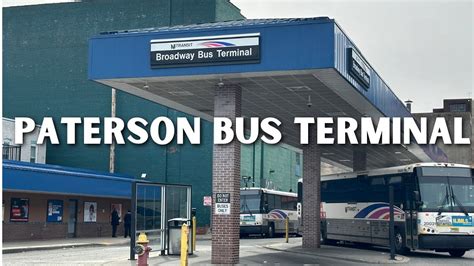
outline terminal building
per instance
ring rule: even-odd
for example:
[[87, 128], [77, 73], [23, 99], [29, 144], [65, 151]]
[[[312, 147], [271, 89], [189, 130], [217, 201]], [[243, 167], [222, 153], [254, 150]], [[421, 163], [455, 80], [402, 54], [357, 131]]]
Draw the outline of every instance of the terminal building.
[[[212, 159], [212, 124], [203, 120], [203, 144], [198, 147], [171, 145], [165, 147], [152, 144], [115, 146], [114, 150], [108, 145], [82, 145], [82, 132], [77, 131], [77, 145], [37, 145], [27, 138], [24, 145], [17, 147], [13, 141], [13, 118], [23, 116], [32, 117], [39, 125], [44, 117], [52, 117], [55, 121], [68, 116], [86, 116], [110, 117], [114, 106], [115, 115], [125, 120], [134, 117], [153, 118], [157, 116], [167, 116], [173, 119], [187, 114], [163, 105], [120, 91], [113, 93], [110, 88], [88, 80], [88, 40], [97, 33], [125, 29], [146, 28], [244, 19], [239, 9], [228, 1], [212, 0], [201, 1], [187, 0], [158, 1], [146, 0], [136, 3], [124, 0], [89, 1], [35, 5], [3, 8], [3, 34], [4, 40], [3, 73], [3, 136], [4, 182], [4, 241], [61, 237], [69, 235], [62, 229], [51, 235], [50, 227], [67, 226], [71, 201], [63, 195], [74, 193], [66, 189], [60, 196], [62, 186], [55, 186], [55, 190], [46, 190], [35, 187], [55, 170], [61, 169], [60, 180], [66, 183], [73, 179], [81, 183], [98, 176], [106, 180], [141, 179], [142, 174], [146, 174], [148, 180], [156, 182], [189, 184], [193, 186], [193, 207], [197, 209], [198, 230], [204, 234], [209, 226], [210, 207], [203, 207], [203, 197], [211, 195]], [[252, 177], [254, 186], [262, 186], [287, 191], [296, 191], [297, 180], [302, 177], [302, 149], [288, 145], [264, 145], [258, 142], [254, 145], [242, 145], [242, 176]], [[32, 211], [28, 221], [21, 222], [10, 219], [12, 198], [28, 198]], [[46, 216], [48, 199], [63, 201], [64, 217], [61, 223], [48, 223]], [[89, 222], [87, 232], [81, 229], [76, 230], [75, 236], [107, 236], [106, 216], [99, 216], [96, 228]], [[110, 210], [109, 202], [98, 193], [87, 193], [81, 190], [78, 195], [90, 202], [97, 202], [98, 208], [108, 214]], [[18, 182], [8, 182], [23, 176], [25, 169], [33, 169], [40, 177], [25, 180], [29, 185], [17, 187]], [[126, 211], [127, 204], [122, 201], [128, 194], [114, 193], [101, 195], [123, 204], [122, 210]], [[80, 198], [71, 197], [77, 200], [78, 223], [83, 222], [82, 212], [84, 205]], [[327, 165], [328, 172], [341, 171], [339, 167]], [[66, 129], [57, 127], [60, 138], [66, 136]], [[23, 234], [11, 234], [11, 226], [19, 229]]]
[[[408, 145], [317, 145], [315, 134], [310, 134], [309, 144], [299, 144], [299, 130], [293, 124], [294, 117], [350, 117], [357, 119], [364, 117], [413, 117], [410, 112], [364, 57], [360, 49], [355, 45], [334, 20], [326, 17], [281, 19], [259, 19], [208, 23], [194, 25], [105, 32], [90, 38], [89, 79], [116, 89], [136, 95], [210, 121], [215, 117], [226, 117], [232, 120], [238, 117], [277, 117], [282, 123], [280, 129], [283, 135], [283, 142], [303, 150], [303, 198], [304, 206], [302, 217], [304, 227], [302, 243], [304, 248], [319, 248], [321, 230], [320, 187], [322, 158], [339, 163], [363, 174], [367, 169], [403, 165], [426, 161], [445, 162], [449, 159], [443, 151], [434, 145], [419, 145], [415, 142]], [[241, 144], [235, 139], [227, 145], [214, 144], [212, 165], [213, 201], [225, 199], [226, 211], [219, 205], [213, 206], [212, 225], [212, 263], [235, 264], [239, 262], [239, 223], [241, 164]]]

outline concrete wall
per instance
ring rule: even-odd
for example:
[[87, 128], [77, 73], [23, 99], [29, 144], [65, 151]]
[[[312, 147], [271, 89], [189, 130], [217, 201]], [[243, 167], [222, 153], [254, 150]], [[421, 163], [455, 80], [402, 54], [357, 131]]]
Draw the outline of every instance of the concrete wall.
[[[39, 145], [35, 143], [39, 134], [40, 128], [38, 125], [33, 132], [24, 135], [23, 145], [18, 145], [21, 146], [20, 161], [40, 163], [46, 163], [46, 144]], [[15, 146], [15, 130], [14, 120], [4, 118], [2, 121], [2, 142], [4, 146], [6, 145]], [[32, 146], [36, 146], [36, 154], [32, 157]], [[35, 161], [31, 161], [33, 157], [37, 157]]]
[[[103, 198], [76, 196], [71, 196], [48, 194], [9, 192], [3, 192], [3, 241], [15, 241], [41, 239], [63, 238], [67, 237], [70, 198], [78, 200], [76, 237], [111, 237], [112, 229], [110, 222], [111, 204], [122, 204], [122, 219], [127, 210], [131, 208], [130, 200], [122, 199]], [[25, 198], [29, 199], [29, 216], [28, 222], [10, 222], [11, 198]], [[47, 200], [63, 200], [63, 222], [47, 222]], [[92, 222], [84, 223], [84, 201], [97, 202], [97, 222]], [[121, 223], [118, 228], [118, 235], [123, 237], [123, 224]]]

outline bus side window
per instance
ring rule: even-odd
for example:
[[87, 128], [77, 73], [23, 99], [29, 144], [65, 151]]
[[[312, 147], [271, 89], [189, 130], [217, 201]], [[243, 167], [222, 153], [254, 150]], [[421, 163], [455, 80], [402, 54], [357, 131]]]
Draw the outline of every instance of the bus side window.
[[279, 195], [275, 195], [275, 204], [274, 208], [277, 209], [281, 209], [282, 207], [282, 196]]
[[267, 195], [268, 209], [268, 211], [270, 211], [274, 209], [275, 209], [275, 195]]
[[262, 203], [263, 213], [268, 213], [269, 211], [268, 194], [264, 193], [262, 193], [262, 199], [263, 197]]
[[287, 210], [292, 210], [296, 209], [296, 199], [292, 197], [284, 196], [282, 196], [282, 209]]

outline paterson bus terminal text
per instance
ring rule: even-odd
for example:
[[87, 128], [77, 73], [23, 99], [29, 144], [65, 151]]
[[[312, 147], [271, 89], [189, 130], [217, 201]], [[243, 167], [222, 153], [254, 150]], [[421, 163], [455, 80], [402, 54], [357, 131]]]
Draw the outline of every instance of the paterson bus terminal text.
[[[454, 125], [449, 126], [444, 118], [438, 117], [434, 122], [432, 128], [428, 129], [428, 123], [427, 118], [423, 117], [418, 121], [413, 118], [385, 117], [374, 119], [367, 117], [356, 119], [349, 117], [294, 117], [293, 125], [299, 132], [300, 145], [312, 142], [323, 145], [338, 144], [409, 144], [413, 143], [422, 144], [434, 144], [438, 141], [448, 144], [470, 144], [470, 140], [467, 136], [463, 136], [463, 124], [462, 117], [454, 117]], [[173, 121], [167, 117], [157, 117], [151, 121], [138, 117], [125, 121], [117, 117], [64, 117], [55, 122], [51, 117], [46, 117], [42, 121], [36, 144], [43, 144], [46, 140], [55, 145], [64, 142], [71, 144], [76, 144], [76, 131], [78, 127], [83, 127], [82, 143], [94, 145], [115, 143], [121, 145], [127, 141], [134, 144], [144, 144], [150, 140], [159, 145], [166, 145], [172, 143], [183, 144], [186, 140], [192, 144], [201, 144], [201, 120], [198, 116], [191, 119], [180, 117]], [[272, 117], [263, 118], [255, 117], [248, 118], [240, 117], [233, 119], [222, 117], [214, 117], [213, 122], [213, 140], [216, 145], [229, 143], [236, 140], [244, 144], [252, 144], [259, 139], [268, 144], [277, 144], [282, 140], [283, 134], [280, 130], [282, 122]], [[15, 144], [23, 144], [24, 136], [34, 131], [37, 121], [27, 117], [15, 117]], [[65, 127], [67, 135], [66, 139], [59, 139], [57, 127]]]

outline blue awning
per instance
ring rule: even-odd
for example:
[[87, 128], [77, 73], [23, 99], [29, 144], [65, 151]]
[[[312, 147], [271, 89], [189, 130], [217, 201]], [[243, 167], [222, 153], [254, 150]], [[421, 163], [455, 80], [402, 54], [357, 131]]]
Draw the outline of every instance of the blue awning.
[[17, 191], [41, 193], [63, 194], [121, 198], [131, 198], [131, 185], [134, 178], [130, 176], [100, 172], [89, 170], [74, 168], [52, 165], [3, 160], [3, 191]]
[[[400, 117], [412, 117], [403, 103], [365, 57], [362, 52], [334, 20], [326, 17], [279, 19], [251, 19], [180, 26], [106, 32], [92, 37], [89, 41], [88, 78], [100, 83], [192, 115], [212, 121], [213, 110], [212, 99], [216, 84], [235, 84], [242, 88], [243, 117], [270, 115], [284, 121], [293, 121], [295, 115], [303, 116]], [[447, 157], [441, 149], [432, 145], [414, 145], [367, 146], [368, 168], [386, 167], [405, 164], [407, 159], [412, 162], [429, 161], [446, 161]], [[323, 145], [322, 155], [325, 159], [351, 167], [353, 151], [347, 146]], [[300, 145], [298, 131], [289, 126], [282, 129], [285, 143], [296, 146]], [[219, 54], [228, 48], [236, 54], [232, 60]], [[217, 45], [216, 54], [207, 52], [209, 45]], [[313, 108], [299, 108], [305, 104], [309, 98]], [[240, 37], [246, 41], [237, 42]], [[248, 54], [240, 53], [249, 49]]]

